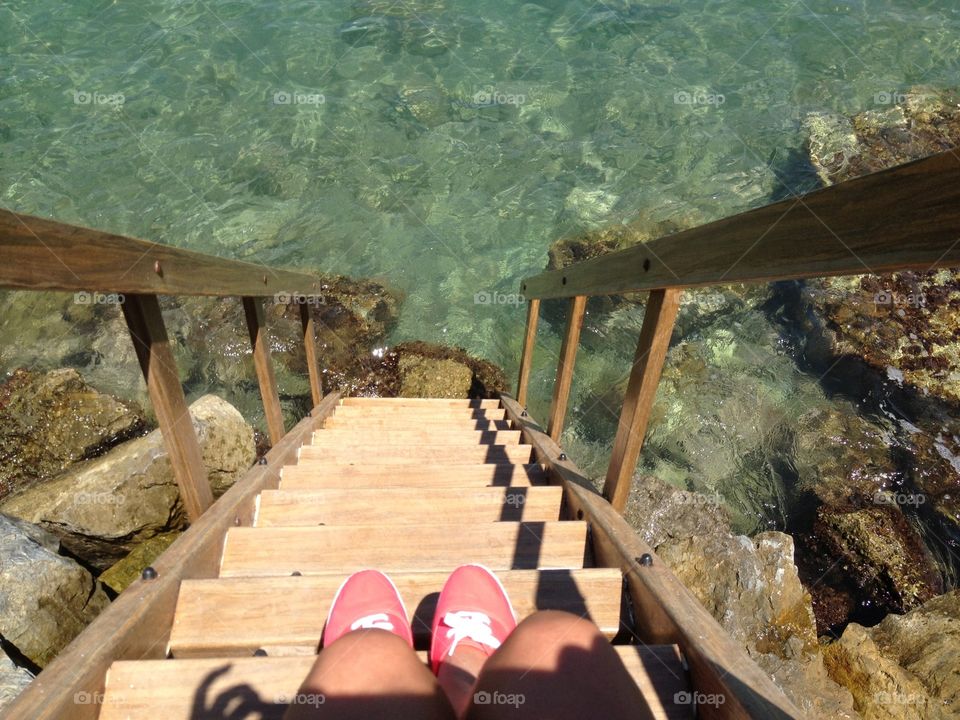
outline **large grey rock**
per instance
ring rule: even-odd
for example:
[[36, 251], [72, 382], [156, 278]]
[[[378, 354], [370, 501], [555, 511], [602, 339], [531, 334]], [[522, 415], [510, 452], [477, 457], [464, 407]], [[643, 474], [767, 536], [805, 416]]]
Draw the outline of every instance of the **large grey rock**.
[[2, 649], [0, 649], [0, 710], [13, 701], [29, 684], [33, 680], [33, 675], [25, 669], [16, 665]]
[[39, 528], [0, 514], [0, 634], [24, 656], [42, 668], [110, 603], [99, 584], [89, 572], [72, 559], [59, 554], [59, 542], [57, 538]]
[[[161, 434], [158, 430], [118, 447], [101, 457], [77, 467], [54, 479], [39, 483], [6, 501], [0, 508], [3, 512], [40, 525], [61, 538], [65, 548], [98, 569], [105, 569], [131, 551], [137, 544], [156, 535], [185, 527], [186, 518]], [[197, 431], [210, 483], [216, 496], [221, 494], [252, 465], [255, 455], [253, 431], [236, 409], [224, 400], [208, 394], [189, 407]]]
[[53, 477], [77, 461], [95, 456], [141, 431], [144, 421], [139, 411], [113, 397], [99, 393], [87, 384], [75, 370], [64, 369], [45, 373], [17, 370], [0, 387], [0, 497], [35, 481]]

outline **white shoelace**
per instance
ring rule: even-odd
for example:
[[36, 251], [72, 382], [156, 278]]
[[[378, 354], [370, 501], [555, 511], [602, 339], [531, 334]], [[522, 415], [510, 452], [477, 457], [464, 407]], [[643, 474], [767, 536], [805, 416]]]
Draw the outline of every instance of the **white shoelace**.
[[443, 622], [451, 628], [447, 632], [447, 638], [454, 638], [448, 654], [452, 656], [460, 641], [464, 639], [469, 639], [494, 649], [500, 648], [501, 642], [493, 635], [489, 616], [480, 612], [458, 611], [445, 613]]
[[391, 631], [394, 631], [394, 625], [390, 622], [387, 613], [378, 613], [363, 617], [355, 621], [350, 627], [351, 631], [359, 629], [369, 629], [373, 628]]

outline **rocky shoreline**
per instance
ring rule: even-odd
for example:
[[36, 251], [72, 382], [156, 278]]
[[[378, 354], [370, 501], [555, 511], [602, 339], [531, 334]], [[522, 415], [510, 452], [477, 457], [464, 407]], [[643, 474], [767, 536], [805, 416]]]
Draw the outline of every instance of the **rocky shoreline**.
[[[726, 629], [797, 704], [816, 718], [945, 718], [960, 715], [960, 560], [960, 316], [960, 275], [935, 271], [724, 288], [685, 297], [626, 517]], [[82, 304], [61, 295], [0, 294], [0, 328], [13, 338], [12, 317], [35, 333], [0, 350], [0, 473], [0, 558], [16, 558], [0, 567], [0, 706], [10, 699], [185, 529], [186, 521], [160, 435], [154, 428], [119, 306]], [[500, 367], [454, 348], [413, 341], [387, 347], [403, 298], [381, 282], [331, 276], [310, 311], [316, 321], [325, 389], [354, 395], [460, 397], [493, 397], [508, 384]], [[243, 419], [258, 416], [253, 368], [241, 309], [234, 300], [165, 299], [164, 313], [214, 491], [220, 496], [267, 448], [262, 432]], [[815, 114], [809, 120], [811, 162], [826, 184], [927, 154], [960, 140], [960, 110], [953, 95], [916, 93], [901, 107], [847, 119]], [[288, 427], [307, 410], [309, 401], [297, 306], [278, 302], [267, 306], [270, 341]], [[630, 224], [562, 239], [550, 251], [549, 267], [557, 267], [680, 229], [677, 224], [640, 219]], [[644, 298], [616, 297], [593, 301], [594, 336], [636, 330], [626, 317]], [[595, 391], [601, 403], [617, 408], [623, 396], [623, 382]], [[745, 334], [763, 341], [757, 350], [740, 340]]]

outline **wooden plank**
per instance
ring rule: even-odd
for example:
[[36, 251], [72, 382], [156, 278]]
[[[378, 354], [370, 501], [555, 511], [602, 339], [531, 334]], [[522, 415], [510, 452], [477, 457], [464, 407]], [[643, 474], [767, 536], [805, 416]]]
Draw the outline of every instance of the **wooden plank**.
[[603, 493], [616, 511], [622, 513], [626, 506], [634, 473], [643, 443], [662, 370], [666, 357], [678, 310], [681, 290], [677, 289], [651, 291], [647, 304], [643, 323], [636, 351], [605, 482]]
[[123, 312], [146, 383], [185, 510], [191, 522], [196, 522], [214, 501], [198, 440], [185, 399], [176, 364], [168, 339], [157, 297], [153, 295], [131, 295], [122, 304]]
[[[100, 720], [195, 720], [214, 716], [197, 710], [198, 704], [205, 708], [230, 706], [244, 700], [243, 707], [260, 720], [281, 720], [316, 659], [312, 654], [307, 656], [192, 659], [117, 663], [110, 669], [108, 690], [103, 700]], [[682, 673], [674, 648], [615, 646], [616, 651], [650, 705], [650, 715], [638, 707], [638, 717], [652, 717], [656, 720], [690, 720], [689, 706], [665, 706], [659, 701], [661, 688], [653, 685], [664, 672]], [[426, 662], [426, 653], [420, 653], [421, 659]], [[657, 671], [665, 666], [670, 670]]]
[[337, 409], [335, 417], [368, 420], [377, 419], [404, 423], [428, 420], [449, 421], [501, 421], [505, 419], [505, 412], [501, 409], [480, 409], [445, 407], [393, 406], [375, 406], [343, 405]]
[[583, 566], [586, 532], [586, 523], [565, 521], [532, 523], [505, 522], [445, 525], [440, 524], [383, 526], [323, 526], [303, 528], [232, 528], [228, 533], [220, 573], [222, 577], [281, 575], [334, 572], [347, 573], [372, 566], [386, 572], [439, 570], [449, 572], [464, 563], [481, 563], [495, 570]]
[[443, 408], [462, 409], [500, 409], [500, 401], [495, 399], [477, 400], [466, 399], [428, 398], [393, 398], [371, 397], [348, 397], [341, 401], [341, 406], [376, 407], [425, 408], [439, 409]]
[[275, 445], [280, 442], [285, 432], [284, 422], [271, 355], [269, 340], [267, 336], [263, 302], [260, 298], [243, 297], [243, 305], [253, 353], [254, 362], [271, 443]]
[[354, 448], [321, 447], [309, 445], [301, 449], [300, 456], [301, 460], [324, 460], [332, 463], [361, 465], [371, 461], [380, 464], [427, 464], [440, 462], [449, 465], [463, 465], [480, 463], [501, 464], [526, 464], [530, 462], [531, 450], [530, 445], [498, 445], [450, 448], [443, 445], [366, 447], [366, 453], [357, 453]]
[[461, 418], [444, 419], [438, 418], [419, 418], [411, 419], [400, 416], [392, 418], [381, 418], [339, 417], [333, 416], [325, 421], [322, 429], [349, 428], [357, 432], [378, 432], [386, 430], [409, 430], [420, 429], [432, 432], [439, 430], [461, 431], [466, 430], [482, 431], [511, 430], [511, 424], [505, 420], [493, 421], [481, 419]]
[[298, 465], [287, 466], [283, 469], [281, 487], [285, 490], [299, 490], [343, 487], [360, 488], [386, 488], [408, 487], [435, 488], [446, 487], [473, 488], [487, 486], [501, 487], [505, 486], [524, 487], [546, 483], [542, 467], [536, 464], [518, 465], [451, 465], [440, 463], [422, 466], [384, 465], [369, 464], [361, 465], [334, 465], [317, 461], [303, 461]]
[[[434, 430], [414, 429], [386, 430], [378, 435], [377, 447], [404, 445], [428, 445], [454, 447], [489, 445], [519, 445], [521, 436], [520, 431], [479, 432], [471, 430], [462, 431], [445, 429], [441, 427]], [[310, 443], [315, 446], [328, 446], [332, 445], [360, 447], [365, 451], [370, 449], [369, 434], [348, 428], [339, 429], [325, 429], [315, 433]]]
[[263, 527], [326, 525], [418, 524], [426, 521], [453, 524], [459, 521], [470, 523], [493, 522], [502, 520], [525, 521], [554, 521], [559, 519], [562, 491], [559, 487], [498, 488], [494, 487], [466, 488], [431, 488], [426, 491], [421, 487], [385, 489], [345, 487], [313, 490], [272, 490], [262, 492], [256, 526]]
[[592, 296], [678, 287], [887, 272], [906, 269], [924, 270], [960, 266], [960, 161], [953, 149], [928, 158], [843, 183], [669, 236], [529, 278], [521, 286], [526, 298], [558, 298], [584, 294]]
[[539, 319], [540, 299], [531, 299], [528, 303], [528, 308], [525, 332], [521, 355], [517, 391], [517, 399], [520, 404], [526, 406], [529, 381]]
[[[276, 446], [266, 455], [267, 465], [255, 465], [153, 563], [158, 575], [156, 579], [135, 581], [39, 674], [37, 678], [5, 709], [4, 720], [96, 720], [100, 705], [78, 705], [75, 698], [79, 692], [89, 697], [102, 697], [106, 672], [113, 661], [164, 657], [181, 579], [216, 577], [227, 527], [252, 523], [256, 498], [263, 489], [277, 487], [281, 468], [292, 460], [297, 449], [332, 410], [339, 396], [335, 393], [327, 396], [310, 417], [304, 419]], [[165, 717], [160, 712], [152, 717]]]
[[318, 406], [323, 397], [322, 385], [316, 349], [316, 341], [315, 322], [310, 311], [310, 306], [305, 302], [300, 302], [299, 308], [307, 369], [311, 388], [311, 397], [314, 406]]
[[[699, 705], [698, 717], [710, 720], [730, 719], [785, 720], [805, 717], [750, 658], [739, 643], [733, 640], [655, 553], [596, 490], [590, 481], [569, 458], [560, 461], [561, 449], [529, 416], [521, 418], [522, 406], [504, 394], [502, 399], [512, 420], [522, 427], [525, 437], [534, 447], [539, 460], [546, 465], [554, 479], [562, 484], [571, 514], [590, 523], [592, 548], [601, 565], [620, 568], [626, 576], [637, 619], [637, 631], [645, 642], [653, 644], [678, 644], [690, 666], [693, 686], [703, 694], [723, 695], [725, 702], [720, 706]], [[652, 564], [642, 565], [639, 559], [649, 554]]]
[[[333, 597], [345, 577], [341, 572], [327, 575], [263, 578], [242, 578], [186, 581], [181, 588], [170, 640], [170, 649], [176, 658], [250, 656], [258, 648], [268, 646], [303, 647], [316, 651]], [[590, 618], [609, 639], [620, 630], [622, 575], [617, 569], [578, 569], [574, 570], [529, 570], [503, 571], [498, 574], [520, 620], [539, 610], [563, 610]], [[437, 597], [449, 575], [441, 572], [397, 573], [391, 576], [411, 616], [416, 641], [421, 648], [427, 647]]]
[[577, 296], [572, 298], [562, 345], [553, 393], [548, 426], [548, 434], [558, 443], [562, 433], [572, 382], [575, 363], [587, 300], [586, 296]]
[[261, 265], [231, 260], [119, 235], [0, 209], [0, 287], [12, 289], [80, 291], [133, 294], [232, 296], [272, 296], [281, 292], [313, 295], [321, 291], [322, 279], [315, 275], [297, 271], [268, 268]]

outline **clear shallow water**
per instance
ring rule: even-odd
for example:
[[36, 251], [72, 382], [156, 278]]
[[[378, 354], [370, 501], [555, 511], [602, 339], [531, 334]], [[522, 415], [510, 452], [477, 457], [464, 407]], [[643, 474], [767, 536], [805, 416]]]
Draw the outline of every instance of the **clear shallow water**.
[[[851, 113], [883, 105], [912, 85], [960, 86], [960, 10], [953, 1], [875, 0], [866, 1], [768, 0], [591, 3], [437, 0], [355, 2], [95, 1], [14, 0], [0, 5], [0, 205], [236, 258], [383, 278], [407, 295], [394, 341], [413, 338], [457, 344], [515, 371], [523, 307], [475, 304], [478, 291], [515, 292], [522, 278], [544, 268], [549, 243], [567, 233], [642, 216], [688, 223], [712, 220], [814, 186], [803, 160], [802, 118], [810, 111]], [[581, 444], [586, 465], [601, 470], [617, 407], [604, 393], [621, 383], [631, 356], [640, 313], [624, 310], [591, 322], [580, 358], [568, 442]], [[782, 353], [765, 330], [737, 321], [730, 331], [738, 342], [728, 372], [763, 374]], [[558, 344], [559, 315], [543, 322], [531, 403], [536, 416], [544, 417]], [[784, 407], [803, 398], [816, 379], [779, 379]]]

